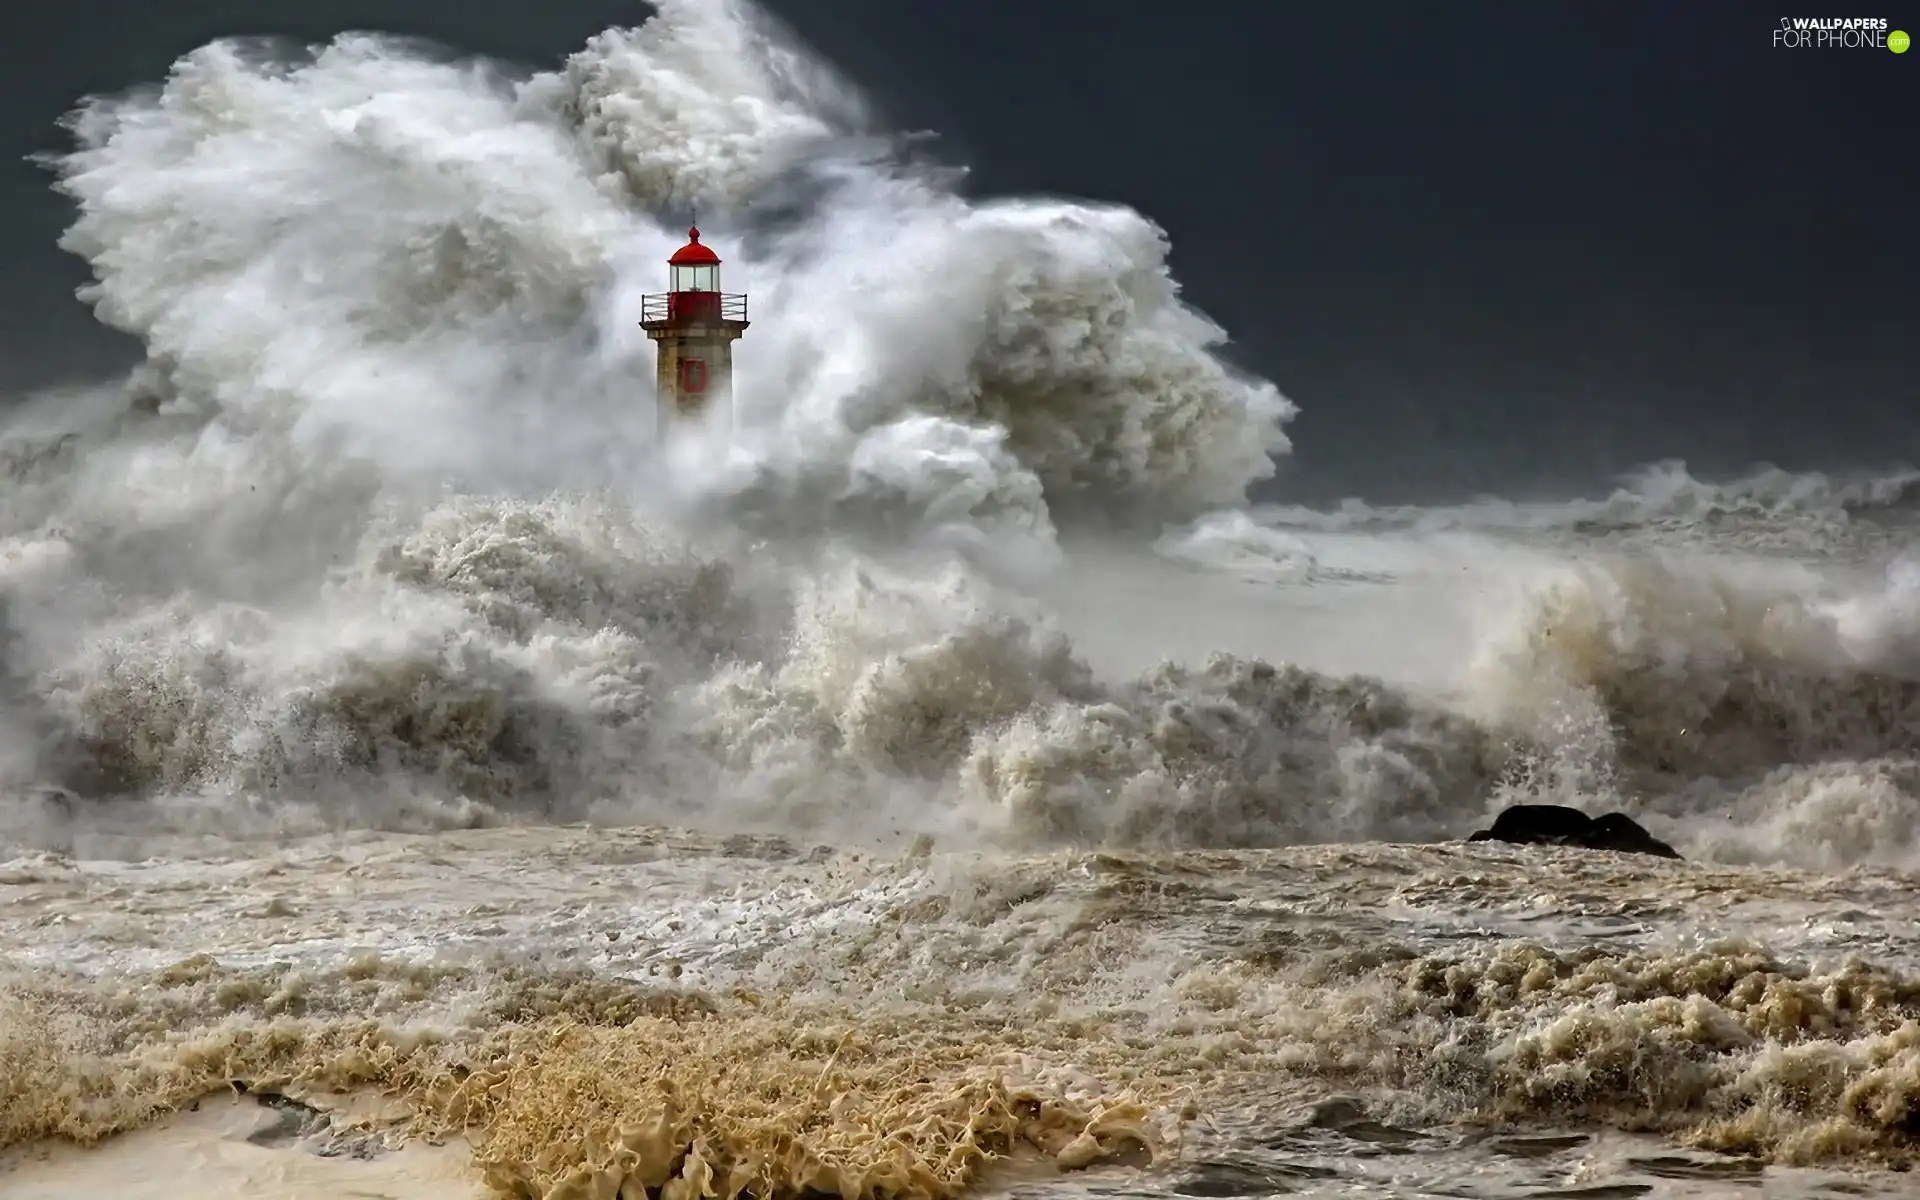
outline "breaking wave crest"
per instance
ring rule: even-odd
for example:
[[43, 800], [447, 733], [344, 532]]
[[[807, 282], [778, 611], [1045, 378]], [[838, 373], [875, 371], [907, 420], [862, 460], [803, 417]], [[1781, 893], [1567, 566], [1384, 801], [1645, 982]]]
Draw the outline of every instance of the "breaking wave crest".
[[1426, 532], [1466, 529], [1517, 532], [1571, 531], [1593, 538], [1630, 538], [1644, 533], [1734, 542], [1750, 549], [1782, 549], [1799, 553], [1820, 553], [1834, 543], [1844, 546], [1876, 518], [1910, 514], [1920, 493], [1920, 471], [1912, 468], [1842, 474], [1795, 473], [1768, 466], [1727, 482], [1700, 480], [1688, 473], [1685, 462], [1670, 459], [1632, 472], [1605, 499], [1547, 503], [1524, 503], [1489, 497], [1455, 507], [1376, 506], [1351, 500], [1329, 511], [1273, 506], [1263, 512], [1269, 523], [1288, 528], [1375, 530], [1411, 529]]
[[1669, 555], [1597, 558], [1566, 569], [1540, 590], [1527, 620], [1484, 649], [1478, 681], [1515, 728], [1555, 751], [1573, 785], [1679, 822], [1700, 854], [1831, 868], [1861, 863], [1912, 864], [1916, 853], [1916, 737], [1920, 732], [1920, 625], [1912, 566], [1898, 562], [1877, 579], [1863, 573], [1837, 580], [1806, 567], [1775, 562], [1722, 561]]

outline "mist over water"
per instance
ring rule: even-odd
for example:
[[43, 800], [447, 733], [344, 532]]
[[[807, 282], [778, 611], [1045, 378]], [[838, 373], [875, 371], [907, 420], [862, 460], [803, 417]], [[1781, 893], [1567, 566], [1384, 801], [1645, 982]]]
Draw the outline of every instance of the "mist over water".
[[[788, 1040], [808, 1003], [887, 1028], [847, 998], [874, 988], [1043, 1030], [952, 1067], [977, 1030], [921, 1013], [878, 1058], [964, 1076], [952, 1113], [993, 1113], [998, 1137], [1089, 1162], [1162, 1140], [1153, 1119], [1212, 1055], [1222, 1078], [1305, 1076], [1394, 1091], [1418, 1121], [1493, 1112], [1575, 1122], [1650, 1105], [1648, 1128], [1791, 1162], [1906, 1151], [1920, 1094], [1910, 942], [1869, 921], [1827, 948], [1884, 959], [1816, 978], [1772, 949], [1699, 947], [1780, 927], [1739, 907], [1742, 893], [1813, 905], [1816, 885], [1747, 867], [1840, 871], [1866, 896], [1920, 857], [1920, 587], [1913, 472], [1701, 481], [1662, 463], [1595, 501], [1418, 509], [1249, 507], [1247, 493], [1288, 452], [1289, 400], [1218, 357], [1225, 333], [1181, 299], [1152, 220], [1125, 208], [1037, 198], [969, 200], [871, 120], [856, 88], [744, 6], [672, 0], [639, 29], [606, 31], [557, 69], [529, 75], [368, 34], [312, 50], [223, 42], [186, 55], [157, 89], [83, 103], [55, 173], [79, 213], [63, 244], [92, 264], [98, 319], [143, 339], [148, 362], [130, 379], [28, 400], [0, 437], [0, 584], [6, 639], [0, 830], [19, 887], [72, 887], [86, 861], [166, 863], [179, 846], [269, 857], [318, 834], [464, 833], [478, 873], [505, 854], [519, 881], [598, 861], [555, 828], [577, 822], [681, 830], [630, 861], [670, 873], [744, 834], [911, 854], [828, 887], [772, 848], [747, 854], [828, 911], [923, 925], [929, 944], [1025, 963], [967, 977], [829, 922], [799, 933], [776, 888], [734, 912], [727, 954], [677, 930], [641, 959], [597, 958], [607, 1005], [636, 970], [704, 961], [688, 985], [787, 996], [791, 1009], [700, 1010], [716, 1029], [533, 1052], [534, 1013], [584, 1021], [589, 1040], [620, 1036], [541, 991], [524, 967], [300, 966], [312, 1003], [279, 1004], [259, 962], [165, 963], [242, 944], [100, 953], [86, 982], [8, 984], [0, 1065], [59, 1076], [91, 1101], [0, 1106], [0, 1143], [118, 1130], [247, 1068], [439, 1098], [469, 1087], [441, 1045], [328, 1022], [359, 1004], [483, 1015], [499, 1061], [661, 1080], [660, 1039], [692, 1039], [715, 1072], [728, 1039]], [[1694, 884], [1725, 921], [1600, 952], [1513, 940], [1462, 951], [1437, 915], [1455, 902], [1515, 916], [1526, 896], [1524, 856], [1447, 863], [1416, 847], [1297, 851], [1294, 870], [1348, 869], [1416, 925], [1347, 929], [1352, 957], [1312, 934], [1207, 944], [1179, 896], [1275, 900], [1260, 857], [1155, 855], [1456, 839], [1519, 799], [1628, 810], [1708, 870]], [[658, 446], [638, 311], [695, 207], [754, 323], [738, 352], [736, 427]], [[221, 1069], [182, 1060], [134, 1085], [114, 1066], [209, 995], [223, 996]], [[531, 1092], [486, 1115], [499, 1180], [556, 1180]], [[1015, 1050], [1128, 1080], [1128, 1107], [1042, 1071], [1032, 1117], [982, 1063]], [[1669, 880], [1547, 856], [1631, 921], [1671, 919]], [[543, 932], [474, 901], [442, 933], [541, 946], [599, 928]], [[743, 1154], [749, 1134], [692, 1104], [678, 1133], [626, 1143], [637, 1164], [700, 1135]], [[1646, 1073], [1696, 1063], [1689, 1092], [1654, 1098], [1603, 1080], [1602, 1058], [1637, 1053]], [[288, 924], [255, 957], [350, 936], [261, 892], [258, 911]], [[956, 1191], [967, 1172], [909, 1169], [867, 1146], [888, 1195]], [[879, 1074], [860, 1076], [875, 1122], [939, 1122]], [[1044, 1024], [1116, 1005], [1154, 1019], [1124, 1037]], [[98, 999], [122, 976], [149, 1008], [117, 1025]], [[1226, 1066], [1235, 1004], [1271, 1038]], [[1073, 861], [1088, 879], [1156, 879], [1083, 896], [1056, 878]], [[1402, 1025], [1366, 1034], [1356, 1015], [1385, 995]], [[1097, 899], [1115, 924], [1101, 945], [1073, 913]], [[803, 948], [739, 956], [744, 926]], [[1336, 1029], [1355, 1039], [1339, 1062], [1300, 1049]], [[259, 1031], [295, 1017], [315, 1023], [269, 1053]], [[1538, 1081], [1579, 1059], [1578, 1102]], [[392, 916], [352, 934], [399, 955]], [[385, 1067], [329, 1075], [377, 1042]], [[1387, 1063], [1434, 1053], [1431, 1078]], [[1802, 1090], [1772, 1106], [1768, 1070]], [[1481, 870], [1478, 900], [1443, 881]], [[762, 1184], [801, 1187], [768, 1159]]]

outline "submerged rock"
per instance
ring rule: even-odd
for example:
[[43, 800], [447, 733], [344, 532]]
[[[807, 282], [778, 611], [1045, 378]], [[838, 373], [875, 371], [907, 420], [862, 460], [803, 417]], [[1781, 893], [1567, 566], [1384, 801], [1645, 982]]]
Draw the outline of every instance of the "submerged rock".
[[1682, 857], [1671, 846], [1653, 836], [1625, 813], [1613, 812], [1594, 817], [1566, 805], [1512, 805], [1497, 816], [1491, 828], [1473, 833], [1468, 841], [1494, 841], [1526, 845], [1558, 845], [1678, 859]]

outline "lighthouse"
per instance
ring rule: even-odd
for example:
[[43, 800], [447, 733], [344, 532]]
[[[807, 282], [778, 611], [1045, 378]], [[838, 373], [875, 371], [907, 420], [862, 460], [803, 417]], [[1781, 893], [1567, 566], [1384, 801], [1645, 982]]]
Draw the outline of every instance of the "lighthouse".
[[746, 295], [721, 293], [719, 256], [703, 242], [696, 226], [688, 230], [688, 242], [668, 258], [670, 292], [642, 296], [641, 326], [657, 347], [657, 394], [659, 429], [664, 439], [678, 424], [698, 422], [708, 409], [717, 409], [723, 421], [731, 421], [732, 345], [748, 328]]

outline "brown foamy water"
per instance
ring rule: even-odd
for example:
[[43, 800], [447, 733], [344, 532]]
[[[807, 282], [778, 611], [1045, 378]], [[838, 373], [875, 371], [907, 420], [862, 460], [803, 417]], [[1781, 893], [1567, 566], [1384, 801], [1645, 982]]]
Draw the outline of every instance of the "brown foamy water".
[[952, 1196], [972, 1188], [1123, 1188], [1213, 1196], [1473, 1181], [1467, 1195], [1537, 1194], [1552, 1181], [1671, 1192], [1743, 1179], [1818, 1193], [1835, 1179], [1895, 1195], [1920, 1106], [1920, 952], [1908, 879], [1866, 871], [1839, 877], [1477, 846], [1348, 847], [1141, 857], [1078, 854], [1022, 859], [916, 852], [876, 858], [655, 830], [552, 829], [330, 839], [265, 850], [198, 842], [141, 863], [24, 857], [0, 872], [11, 964], [0, 995], [1, 1136], [24, 1188], [104, 1169], [44, 1148], [144, 1129], [140, 1153], [206, 1180], [246, 1178], [252, 1195], [351, 1194], [350, 1175], [433, 1178], [398, 1194], [612, 1195], [620, 1187], [719, 1195]]

